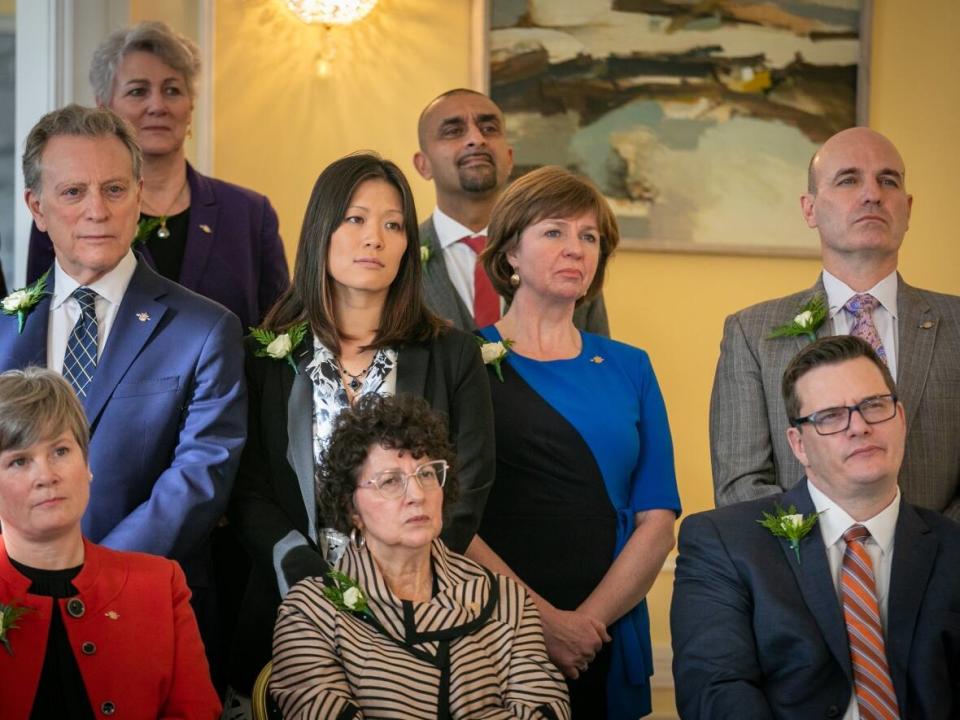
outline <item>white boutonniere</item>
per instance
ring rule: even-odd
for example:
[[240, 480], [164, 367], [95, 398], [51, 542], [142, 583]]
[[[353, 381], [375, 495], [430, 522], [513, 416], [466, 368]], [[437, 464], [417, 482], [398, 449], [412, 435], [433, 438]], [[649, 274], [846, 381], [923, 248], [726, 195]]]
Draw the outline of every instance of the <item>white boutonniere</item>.
[[788, 540], [789, 545], [794, 551], [799, 564], [800, 560], [799, 547], [800, 541], [810, 532], [817, 522], [820, 512], [805, 516], [797, 512], [795, 506], [791, 505], [788, 509], [784, 510], [779, 504], [775, 504], [774, 513], [763, 511], [763, 517], [756, 521], [772, 533], [776, 537], [781, 537]]
[[251, 334], [261, 346], [254, 354], [258, 357], [267, 357], [278, 360], [286, 360], [297, 374], [298, 370], [293, 359], [293, 353], [302, 342], [307, 334], [308, 323], [305, 321], [289, 328], [285, 333], [278, 334], [272, 331], [258, 328], [250, 328]]
[[366, 598], [356, 581], [344, 573], [331, 569], [327, 574], [330, 582], [325, 584], [323, 590], [325, 596], [331, 603], [341, 610], [353, 613], [359, 616], [372, 616], [367, 604]]
[[31, 611], [32, 609], [14, 602], [9, 605], [0, 603], [0, 642], [11, 656], [14, 654], [9, 637], [9, 631], [20, 628], [17, 622], [21, 616]]
[[162, 224], [162, 219], [158, 217], [156, 218], [143, 218], [138, 222], [137, 231], [130, 247], [135, 249], [146, 243], [151, 233]]
[[798, 312], [790, 322], [773, 328], [768, 338], [770, 339], [782, 337], [797, 336], [806, 336], [813, 342], [816, 338], [816, 332], [826, 319], [828, 314], [828, 309], [826, 301], [823, 295], [818, 293], [798, 309]]
[[49, 269], [32, 284], [24, 288], [12, 292], [0, 301], [0, 305], [4, 314], [17, 316], [18, 324], [18, 334], [22, 334], [26, 318], [46, 294], [46, 284], [49, 273]]
[[430, 259], [432, 255], [430, 247], [426, 244], [422, 244], [420, 247], [420, 257], [421, 265], [425, 265]]
[[484, 364], [491, 365], [500, 381], [505, 382], [502, 373], [501, 364], [509, 353], [509, 349], [513, 345], [513, 341], [505, 338], [500, 341], [495, 342], [487, 341], [483, 338], [478, 336], [477, 340], [480, 346], [481, 353]]

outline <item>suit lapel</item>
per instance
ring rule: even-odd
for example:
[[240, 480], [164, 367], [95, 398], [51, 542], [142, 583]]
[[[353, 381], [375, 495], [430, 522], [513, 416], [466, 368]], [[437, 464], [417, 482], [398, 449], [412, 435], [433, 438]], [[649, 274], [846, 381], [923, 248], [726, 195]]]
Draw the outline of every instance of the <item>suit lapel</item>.
[[916, 290], [908, 285], [898, 275], [898, 342], [897, 363], [898, 369], [896, 381], [900, 398], [904, 404], [906, 413], [907, 427], [911, 427], [917, 413], [932, 360], [940, 319]]
[[886, 651], [892, 679], [901, 711], [906, 711], [908, 663], [921, 603], [928, 585], [937, 554], [938, 540], [912, 506], [901, 500], [900, 510], [895, 533], [893, 560], [888, 595], [888, 608], [885, 632]]
[[425, 290], [428, 302], [436, 313], [453, 321], [457, 327], [467, 332], [472, 332], [476, 328], [473, 316], [460, 297], [449, 278], [443, 253], [431, 216], [421, 226], [421, 243], [425, 241], [430, 250], [429, 259], [423, 266]]
[[216, 236], [217, 224], [220, 208], [210, 183], [187, 163], [187, 176], [191, 194], [191, 204], [187, 237], [179, 282], [187, 288], [194, 289], [199, 286], [207, 270], [207, 265]]
[[[819, 626], [823, 638], [848, 679], [852, 684], [852, 672], [845, 623], [837, 593], [832, 577], [820, 529], [815, 525], [811, 531], [800, 543], [800, 563], [786, 540], [781, 538], [781, 545], [787, 561], [794, 573], [804, 601]], [[797, 511], [805, 516], [816, 512], [807, 488], [807, 482], [806, 478], [783, 495], [783, 508], [796, 505]]]
[[127, 370], [160, 325], [168, 307], [157, 300], [166, 292], [159, 276], [142, 262], [138, 262], [137, 267], [125, 292], [100, 359], [89, 391], [84, 401], [84, 407], [93, 432], [96, 427], [97, 421], [104, 407]]
[[287, 409], [287, 422], [288, 438], [287, 459], [296, 474], [308, 520], [308, 535], [314, 542], [318, 540], [316, 500], [315, 493], [315, 465], [313, 449], [313, 384], [306, 369], [313, 357], [313, 348], [312, 334], [308, 333], [297, 360], [298, 373], [294, 374], [289, 370], [289, 364], [283, 363], [282, 367], [284, 392], [288, 392]]
[[397, 394], [411, 394], [424, 397], [425, 393], [429, 352], [428, 348], [422, 344], [408, 344], [401, 347], [398, 352], [397, 369]]

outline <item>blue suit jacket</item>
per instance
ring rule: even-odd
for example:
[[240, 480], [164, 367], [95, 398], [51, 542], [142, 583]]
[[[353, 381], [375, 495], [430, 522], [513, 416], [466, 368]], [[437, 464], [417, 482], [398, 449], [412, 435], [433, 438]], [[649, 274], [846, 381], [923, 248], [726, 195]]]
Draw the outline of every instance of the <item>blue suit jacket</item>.
[[[192, 586], [207, 585], [206, 569], [201, 555], [209, 533], [227, 506], [246, 432], [246, 398], [241, 327], [236, 317], [226, 309], [160, 276], [139, 261], [119, 309], [84, 404], [92, 432], [89, 461], [93, 476], [90, 504], [81, 523], [85, 537], [113, 549], [145, 552], [180, 560]], [[0, 370], [47, 365], [46, 353], [50, 298], [48, 294], [27, 318], [22, 335], [18, 334], [16, 317], [0, 315]]]
[[[176, 280], [185, 287], [224, 306], [238, 316], [243, 328], [258, 324], [289, 283], [289, 273], [278, 229], [277, 215], [266, 197], [245, 188], [202, 175], [187, 163], [187, 175], [191, 196], [188, 232], [180, 275]], [[54, 252], [49, 236], [32, 225], [27, 266], [27, 282], [34, 282], [54, 261]], [[146, 248], [139, 248], [142, 258], [155, 270], [155, 263]]]
[[[804, 480], [782, 496], [741, 503], [688, 517], [681, 526], [671, 617], [677, 706], [682, 718], [753, 720], [771, 718], [805, 720], [843, 716], [852, 694], [852, 674], [845, 623], [819, 529], [815, 527], [800, 543], [800, 563], [786, 540], [775, 537], [757, 523], [764, 510], [772, 511], [775, 501], [806, 515], [815, 511]], [[901, 502], [895, 537], [887, 613], [886, 652], [902, 718], [932, 720], [960, 717], [960, 531], [960, 526], [940, 514]]]

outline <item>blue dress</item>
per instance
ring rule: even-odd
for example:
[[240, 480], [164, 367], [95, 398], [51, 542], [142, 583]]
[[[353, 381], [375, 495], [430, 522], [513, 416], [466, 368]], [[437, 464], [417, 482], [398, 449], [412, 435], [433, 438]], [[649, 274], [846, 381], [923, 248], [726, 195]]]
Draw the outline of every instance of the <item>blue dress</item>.
[[[664, 401], [646, 352], [600, 336], [581, 332], [582, 350], [576, 358], [541, 362], [510, 353], [502, 364], [503, 382], [490, 371], [496, 426], [497, 474], [478, 533], [527, 584], [558, 608], [572, 611], [593, 591], [631, 535], [636, 512], [665, 508], [680, 513], [671, 439]], [[649, 682], [652, 660], [646, 604], [644, 600], [609, 629], [613, 638], [578, 681], [570, 682], [573, 717], [632, 720], [651, 711]], [[488, 342], [502, 339], [492, 325], [479, 332]]]

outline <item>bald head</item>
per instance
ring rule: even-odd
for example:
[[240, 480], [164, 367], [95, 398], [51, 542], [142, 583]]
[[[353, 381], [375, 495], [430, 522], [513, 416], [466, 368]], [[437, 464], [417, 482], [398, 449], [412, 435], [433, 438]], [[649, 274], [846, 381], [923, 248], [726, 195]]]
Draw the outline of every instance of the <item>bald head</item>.
[[421, 113], [418, 120], [418, 138], [420, 150], [424, 150], [428, 135], [431, 128], [431, 121], [441, 105], [443, 105], [446, 99], [461, 95], [476, 96], [485, 100], [495, 109], [497, 115], [503, 116], [499, 108], [489, 97], [482, 93], [468, 88], [454, 88], [439, 95], [428, 103]]
[[873, 152], [882, 154], [890, 160], [890, 170], [898, 175], [901, 185], [905, 184], [905, 168], [903, 160], [894, 144], [883, 135], [867, 127], [852, 127], [836, 133], [823, 144], [812, 157], [808, 166], [808, 193], [816, 194], [820, 183], [833, 178], [824, 177], [825, 170], [837, 164], [843, 165], [842, 159], [861, 152]]

